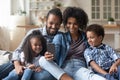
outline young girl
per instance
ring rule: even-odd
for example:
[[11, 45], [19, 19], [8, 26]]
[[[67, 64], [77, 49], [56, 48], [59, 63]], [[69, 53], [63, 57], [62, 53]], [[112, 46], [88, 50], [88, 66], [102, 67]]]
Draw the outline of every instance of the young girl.
[[22, 48], [23, 52], [21, 52], [20, 56], [19, 54], [19, 59], [21, 63], [23, 70], [21, 74], [22, 75], [18, 75], [14, 69], [11, 73], [10, 71], [10, 73], [7, 77], [2, 80], [20, 80], [18, 79], [25, 80], [30, 80], [30, 78], [33, 72], [36, 71], [34, 72], [39, 72], [41, 71], [41, 67], [39, 65], [39, 58], [44, 55], [44, 54], [46, 51], [46, 41], [42, 35], [39, 30], [35, 30], [37, 31], [33, 31], [32, 34], [27, 37], [24, 44]]

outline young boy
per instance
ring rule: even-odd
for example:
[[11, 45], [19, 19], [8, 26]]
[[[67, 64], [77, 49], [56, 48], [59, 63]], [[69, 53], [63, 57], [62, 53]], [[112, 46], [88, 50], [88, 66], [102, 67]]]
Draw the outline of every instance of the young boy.
[[107, 45], [102, 43], [104, 36], [104, 29], [101, 25], [95, 24], [91, 24], [93, 25], [88, 26], [86, 30], [86, 33], [89, 45], [91, 46], [85, 50], [84, 55], [87, 63], [95, 73], [100, 75], [104, 77], [108, 80], [120, 80], [120, 65], [119, 67], [120, 61], [120, 55], [115, 52], [111, 47]]

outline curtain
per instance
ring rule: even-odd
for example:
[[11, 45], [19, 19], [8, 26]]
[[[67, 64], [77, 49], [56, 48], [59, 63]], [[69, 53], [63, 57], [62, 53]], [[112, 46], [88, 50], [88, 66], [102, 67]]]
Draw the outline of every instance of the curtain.
[[0, 5], [0, 49], [5, 50], [9, 50], [9, 49], [10, 38], [9, 31], [8, 27], [10, 22], [10, 11], [11, 7], [10, 6], [10, 1], [12, 0], [1, 0]]
[[5, 27], [9, 26], [10, 20], [10, 8], [11, 10], [10, 1], [12, 0], [0, 0], [3, 2], [0, 2], [0, 27]]

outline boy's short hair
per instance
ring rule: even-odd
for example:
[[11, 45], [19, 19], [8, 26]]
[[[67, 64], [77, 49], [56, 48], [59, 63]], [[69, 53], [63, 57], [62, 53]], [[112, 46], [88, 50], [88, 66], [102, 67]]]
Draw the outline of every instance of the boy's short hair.
[[86, 29], [86, 33], [88, 31], [92, 31], [93, 32], [98, 36], [102, 36], [104, 39], [104, 35], [105, 35], [103, 26], [98, 24], [93, 24], [89, 25]]

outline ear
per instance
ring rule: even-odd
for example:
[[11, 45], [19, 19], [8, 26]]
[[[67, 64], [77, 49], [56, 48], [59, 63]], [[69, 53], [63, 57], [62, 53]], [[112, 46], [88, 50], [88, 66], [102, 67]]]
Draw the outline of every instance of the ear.
[[103, 40], [103, 36], [99, 36], [99, 40], [103, 41], [101, 40]]

